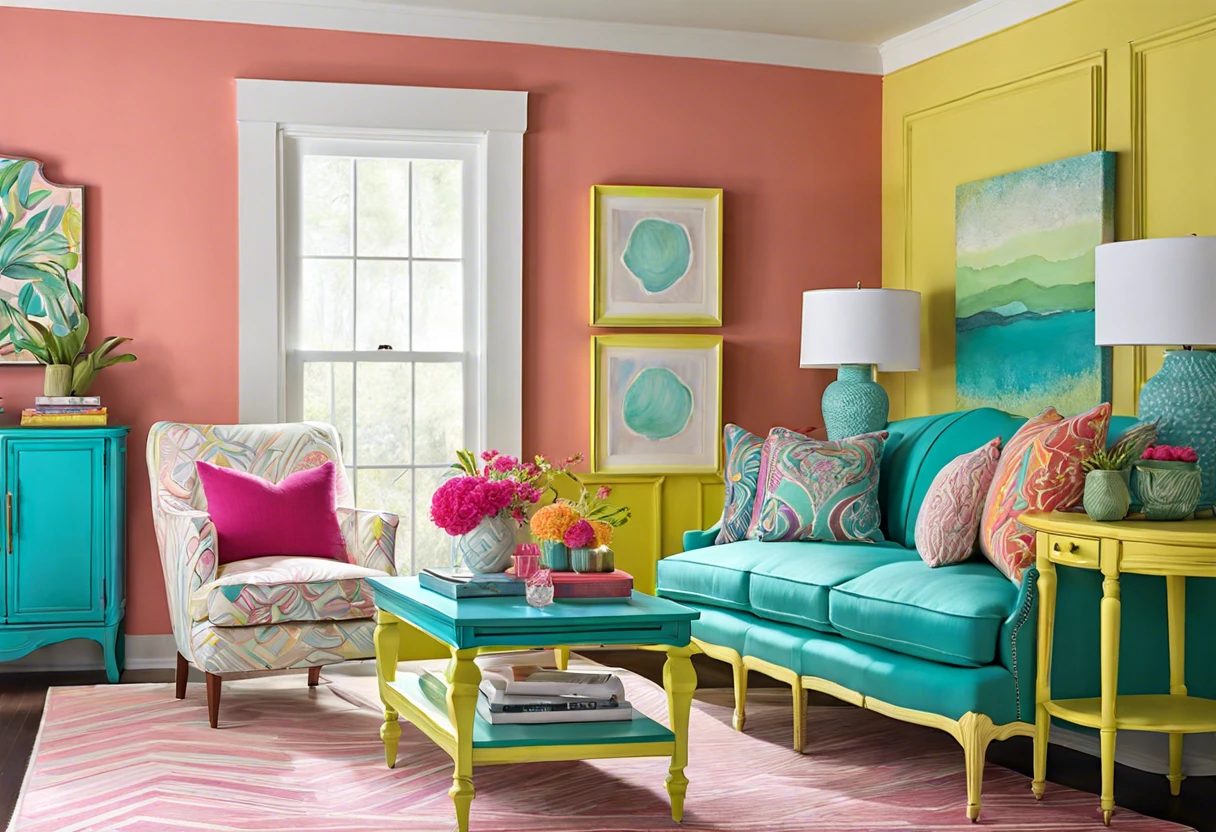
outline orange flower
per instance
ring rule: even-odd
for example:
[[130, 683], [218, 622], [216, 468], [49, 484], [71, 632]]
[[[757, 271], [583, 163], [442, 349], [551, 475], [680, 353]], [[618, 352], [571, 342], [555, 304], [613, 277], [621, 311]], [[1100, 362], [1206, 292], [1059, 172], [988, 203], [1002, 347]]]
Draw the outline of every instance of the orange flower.
[[610, 545], [613, 538], [613, 527], [606, 522], [595, 520], [590, 521], [595, 534], [595, 544], [597, 547]]
[[565, 502], [556, 502], [550, 505], [540, 508], [533, 516], [530, 523], [530, 529], [535, 537], [542, 540], [557, 541], [562, 541], [567, 530], [580, 519], [574, 508]]

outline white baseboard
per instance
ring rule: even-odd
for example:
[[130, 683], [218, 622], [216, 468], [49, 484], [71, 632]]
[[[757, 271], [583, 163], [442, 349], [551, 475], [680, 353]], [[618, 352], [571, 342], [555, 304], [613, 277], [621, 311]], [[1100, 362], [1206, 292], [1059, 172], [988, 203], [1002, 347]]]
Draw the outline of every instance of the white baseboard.
[[[1116, 762], [1151, 773], [1168, 774], [1168, 735], [1146, 732], [1119, 731], [1116, 743]], [[1183, 773], [1189, 776], [1216, 776], [1216, 733], [1186, 735], [1183, 747]], [[1051, 742], [1096, 757], [1100, 756], [1098, 736], [1053, 726], [1050, 738]]]
[[[75, 639], [43, 647], [19, 659], [0, 663], [0, 673], [73, 671], [96, 670], [104, 669], [102, 647], [96, 642], [84, 639]], [[125, 640], [125, 668], [132, 670], [175, 668], [176, 646], [172, 634], [160, 635], [126, 635]]]

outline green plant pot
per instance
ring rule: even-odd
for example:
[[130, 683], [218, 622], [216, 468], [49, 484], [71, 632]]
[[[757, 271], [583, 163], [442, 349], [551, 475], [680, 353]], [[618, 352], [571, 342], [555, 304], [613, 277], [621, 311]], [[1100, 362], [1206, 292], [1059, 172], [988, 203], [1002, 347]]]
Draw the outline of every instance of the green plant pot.
[[602, 558], [597, 549], [585, 548], [577, 548], [570, 551], [570, 560], [573, 571], [579, 573], [593, 573], [601, 571]]
[[552, 571], [565, 572], [571, 571], [570, 552], [567, 546], [559, 541], [542, 540], [540, 544], [542, 555], [542, 565]]
[[1197, 464], [1177, 461], [1141, 460], [1134, 463], [1137, 500], [1142, 505], [1145, 516], [1150, 520], [1179, 520], [1189, 517], [1199, 505], [1202, 487], [1202, 477], [1200, 468]]
[[44, 380], [44, 395], [50, 397], [71, 396], [72, 388], [73, 366], [66, 364], [56, 364], [54, 365], [46, 365]]
[[1088, 516], [1095, 521], [1108, 522], [1122, 519], [1127, 515], [1130, 505], [1130, 497], [1126, 471], [1112, 470], [1095, 470], [1086, 475], [1084, 486], [1083, 506]]

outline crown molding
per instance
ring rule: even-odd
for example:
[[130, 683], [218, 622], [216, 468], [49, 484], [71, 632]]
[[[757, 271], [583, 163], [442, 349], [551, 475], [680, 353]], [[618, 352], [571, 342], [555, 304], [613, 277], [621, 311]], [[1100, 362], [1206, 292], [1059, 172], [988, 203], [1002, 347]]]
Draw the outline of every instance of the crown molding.
[[573, 20], [493, 13], [478, 13], [391, 4], [369, 0], [0, 0], [0, 6], [322, 29], [385, 34], [529, 44], [606, 51], [767, 64], [877, 75], [883, 71], [878, 49], [871, 45], [801, 37], [695, 28]]
[[971, 5], [903, 34], [887, 40], [878, 47], [884, 75], [993, 34], [1077, 1], [1075, 0], [981, 0]]

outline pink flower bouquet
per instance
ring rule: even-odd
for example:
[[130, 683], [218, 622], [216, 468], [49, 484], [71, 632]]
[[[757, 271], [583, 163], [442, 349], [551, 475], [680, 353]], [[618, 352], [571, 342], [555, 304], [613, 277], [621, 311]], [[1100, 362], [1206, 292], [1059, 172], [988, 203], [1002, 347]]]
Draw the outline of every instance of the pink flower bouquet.
[[468, 450], [458, 451], [458, 462], [452, 467], [464, 473], [442, 483], [433, 496], [430, 513], [433, 522], [451, 536], [458, 536], [472, 532], [485, 518], [499, 516], [508, 517], [521, 527], [526, 523], [529, 508], [538, 503], [551, 485], [553, 477], [566, 472], [569, 467], [581, 460], [581, 454], [570, 457], [560, 465], [555, 465], [543, 456], [537, 456], [534, 462], [522, 462], [515, 457], [490, 450], [479, 455], [484, 465], [479, 467], [476, 457]]

